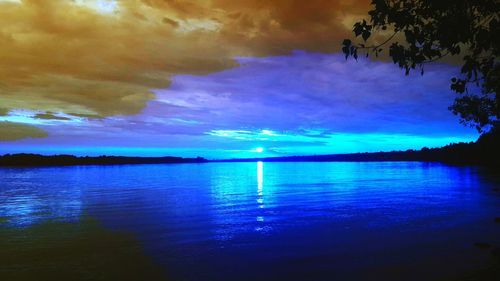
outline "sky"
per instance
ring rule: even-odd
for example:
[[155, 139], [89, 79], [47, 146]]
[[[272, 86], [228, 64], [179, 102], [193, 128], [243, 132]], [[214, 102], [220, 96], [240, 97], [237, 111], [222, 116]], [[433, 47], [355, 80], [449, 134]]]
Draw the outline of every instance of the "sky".
[[[456, 65], [440, 62], [428, 65], [423, 76], [418, 73], [407, 76], [388, 60], [346, 60], [340, 51], [342, 39], [352, 37], [352, 23], [366, 17], [370, 0], [315, 0], [305, 1], [283, 0], [205, 0], [191, 1], [169, 0], [0, 0], [0, 154], [19, 153], [98, 155], [207, 157], [211, 159], [385, 151], [439, 147], [453, 142], [474, 141], [479, 136], [474, 129], [463, 127], [448, 109], [456, 95], [449, 88], [450, 78], [460, 71]], [[383, 40], [383, 34], [372, 40]]]

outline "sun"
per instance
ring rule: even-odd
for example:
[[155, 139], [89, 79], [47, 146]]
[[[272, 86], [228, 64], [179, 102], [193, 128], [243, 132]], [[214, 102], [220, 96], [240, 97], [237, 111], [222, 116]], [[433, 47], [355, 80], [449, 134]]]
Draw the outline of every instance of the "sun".
[[254, 152], [261, 153], [265, 150], [264, 149], [263, 147], [258, 147], [254, 149]]

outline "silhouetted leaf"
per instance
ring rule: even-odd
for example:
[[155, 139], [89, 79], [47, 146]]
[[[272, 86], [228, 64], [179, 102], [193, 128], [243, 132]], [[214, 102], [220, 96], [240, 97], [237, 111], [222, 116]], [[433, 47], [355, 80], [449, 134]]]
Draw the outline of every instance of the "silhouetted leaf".
[[[370, 26], [365, 19], [352, 25], [355, 37], [361, 36], [362, 41], [368, 41], [372, 35], [372, 30], [385, 30], [390, 29], [404, 34], [405, 42], [398, 43], [388, 40], [383, 44], [389, 44], [388, 53], [394, 64], [405, 70], [405, 75], [409, 75], [412, 68], [420, 67], [420, 75], [424, 74], [423, 64], [435, 61], [446, 55], [459, 55], [464, 54], [460, 78], [452, 77], [450, 87], [454, 91], [469, 98], [458, 97], [451, 111], [460, 116], [460, 122], [477, 128], [481, 130], [489, 126], [498, 126], [500, 121], [500, 103], [497, 97], [500, 90], [500, 63], [498, 59], [500, 52], [500, 7], [498, 0], [390, 0], [372, 0], [373, 9], [368, 12], [370, 19]], [[344, 41], [342, 50], [346, 57], [352, 56], [357, 60], [357, 48], [353, 48], [352, 40]], [[368, 49], [366, 56], [373, 54], [377, 57], [382, 50], [381, 46], [364, 43], [357, 46]], [[471, 93], [468, 84], [477, 85]]]

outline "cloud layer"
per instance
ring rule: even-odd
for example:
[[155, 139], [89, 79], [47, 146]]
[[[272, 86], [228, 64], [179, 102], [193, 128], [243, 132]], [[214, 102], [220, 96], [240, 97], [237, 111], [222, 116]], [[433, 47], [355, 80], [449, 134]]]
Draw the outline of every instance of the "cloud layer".
[[34, 126], [29, 125], [20, 123], [6, 122], [0, 122], [0, 141], [13, 141], [28, 138], [42, 138], [47, 137], [48, 134], [43, 130]]
[[440, 146], [453, 142], [474, 140], [477, 136], [473, 129], [462, 127], [447, 109], [456, 96], [449, 90], [448, 77], [456, 71], [456, 67], [442, 64], [430, 66], [424, 76], [416, 75], [404, 76], [393, 64], [382, 62], [345, 60], [341, 54], [326, 54], [297, 51], [289, 55], [266, 57], [236, 57], [239, 67], [204, 75], [174, 75], [170, 87], [152, 90], [157, 98], [149, 101], [141, 114], [112, 116], [101, 118], [78, 117], [58, 112], [12, 111], [8, 117], [0, 117], [0, 121], [22, 122], [38, 126], [49, 132], [49, 138], [20, 141], [8, 148], [18, 146], [19, 150], [37, 146], [42, 149], [56, 146], [62, 149], [72, 146], [89, 149], [89, 153], [110, 153], [152, 155], [172, 154], [190, 156], [200, 155], [214, 158], [256, 156], [251, 153], [258, 147], [264, 147], [266, 155], [283, 155], [390, 150]]
[[0, 0], [0, 104], [5, 110], [22, 109], [61, 112], [75, 116], [88, 115], [98, 118], [116, 115], [130, 115], [140, 113], [148, 101], [155, 99], [150, 89], [168, 87], [173, 74], [208, 74], [237, 66], [234, 56], [261, 56], [285, 54], [295, 49], [330, 52], [338, 50], [340, 39], [348, 35], [349, 31], [345, 22], [368, 9], [368, 1], [335, 1], [319, 0], [303, 1], [225, 0], [203, 1], [132, 0], [123, 1], [103, 0], [34, 0], [12, 1]]

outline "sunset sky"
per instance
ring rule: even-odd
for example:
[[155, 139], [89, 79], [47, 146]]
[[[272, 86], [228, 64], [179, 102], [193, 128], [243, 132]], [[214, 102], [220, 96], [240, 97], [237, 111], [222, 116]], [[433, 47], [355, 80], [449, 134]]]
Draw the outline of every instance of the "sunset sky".
[[407, 76], [388, 60], [346, 60], [340, 52], [342, 39], [351, 37], [352, 23], [365, 17], [371, 1], [365, 0], [271, 0], [213, 0], [209, 1], [153, 0], [0, 0], [0, 154], [27, 152], [47, 154], [67, 153], [80, 155], [199, 156], [213, 158], [252, 157], [402, 150], [441, 146], [451, 142], [474, 141], [478, 135], [474, 129], [463, 127], [448, 109], [455, 96], [449, 88], [450, 78], [459, 71], [458, 66], [441, 62], [427, 66], [424, 77], [417, 73]]

